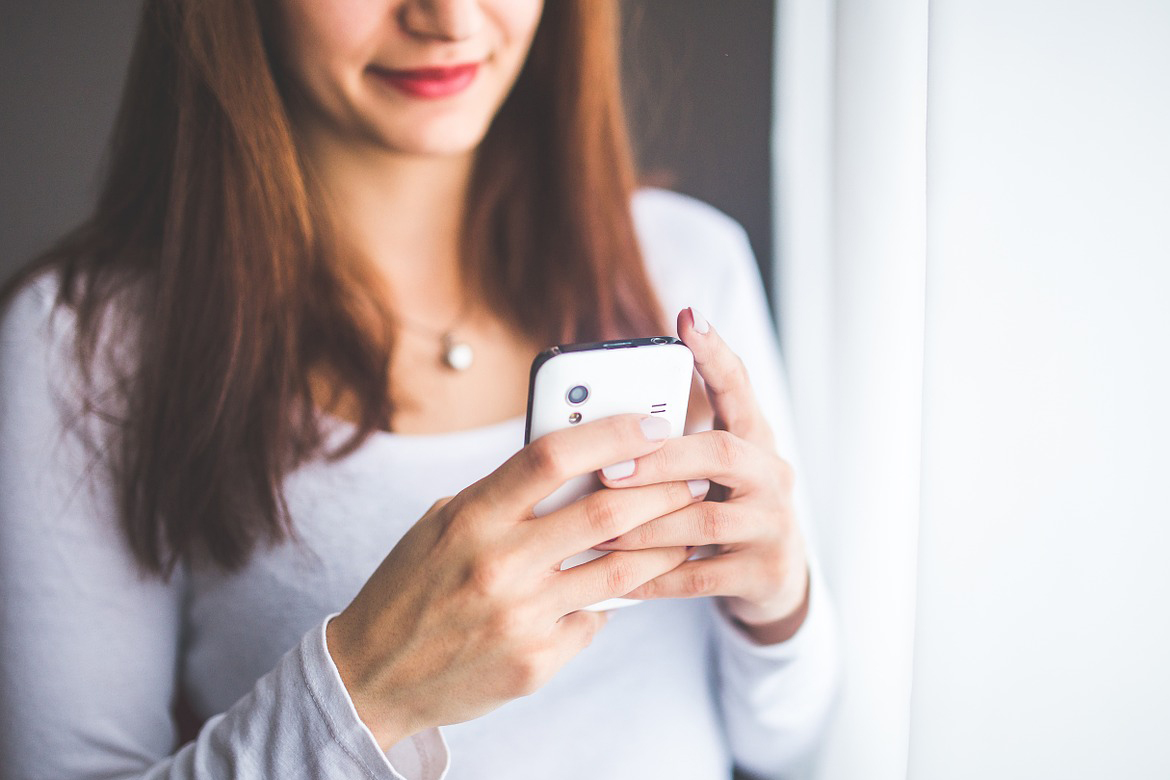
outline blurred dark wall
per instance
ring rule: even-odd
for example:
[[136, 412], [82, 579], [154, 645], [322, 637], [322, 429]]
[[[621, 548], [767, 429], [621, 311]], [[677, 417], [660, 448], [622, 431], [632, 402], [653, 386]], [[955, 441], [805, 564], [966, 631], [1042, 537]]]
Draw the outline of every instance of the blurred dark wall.
[[0, 0], [0, 145], [0, 278], [4, 278], [86, 216], [96, 195], [97, 173], [117, 106], [138, 15], [140, 0]]
[[770, 295], [772, 254], [770, 136], [772, 108], [773, 30], [775, 4], [772, 0], [622, 0], [624, 77], [631, 122], [644, 181], [662, 185], [705, 200], [739, 221], [747, 229]]
[[[625, 77], [639, 160], [647, 179], [704, 199], [739, 220], [746, 228], [766, 272], [771, 252], [768, 149], [771, 106], [772, 20], [774, 3], [766, 0], [622, 0], [625, 47]], [[0, 153], [0, 279], [85, 217], [95, 194], [97, 175], [126, 67], [140, 0], [0, 0]]]

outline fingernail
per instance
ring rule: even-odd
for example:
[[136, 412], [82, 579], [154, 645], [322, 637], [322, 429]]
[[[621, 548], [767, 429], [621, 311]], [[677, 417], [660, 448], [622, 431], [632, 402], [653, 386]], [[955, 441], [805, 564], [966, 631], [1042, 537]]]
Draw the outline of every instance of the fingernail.
[[693, 498], [699, 498], [705, 495], [709, 489], [711, 483], [706, 479], [696, 479], [692, 480], [688, 480], [687, 485]]
[[635, 462], [632, 460], [626, 460], [603, 468], [602, 472], [605, 478], [611, 480], [616, 480], [631, 476], [635, 470]]
[[645, 417], [640, 422], [641, 427], [645, 437], [647, 440], [656, 442], [665, 440], [670, 436], [671, 430], [671, 425], [669, 420], [661, 417]]
[[690, 307], [690, 312], [692, 317], [693, 327], [695, 331], [701, 334], [707, 334], [709, 330], [709, 323], [697, 309]]

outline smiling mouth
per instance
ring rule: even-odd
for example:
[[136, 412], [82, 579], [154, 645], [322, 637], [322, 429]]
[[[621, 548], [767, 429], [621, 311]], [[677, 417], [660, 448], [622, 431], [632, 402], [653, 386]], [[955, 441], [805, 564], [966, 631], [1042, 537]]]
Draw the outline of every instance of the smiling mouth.
[[479, 62], [461, 65], [398, 70], [387, 69], [372, 65], [367, 68], [368, 72], [380, 81], [411, 97], [426, 99], [438, 99], [452, 96], [461, 92], [468, 88], [474, 80], [480, 66]]

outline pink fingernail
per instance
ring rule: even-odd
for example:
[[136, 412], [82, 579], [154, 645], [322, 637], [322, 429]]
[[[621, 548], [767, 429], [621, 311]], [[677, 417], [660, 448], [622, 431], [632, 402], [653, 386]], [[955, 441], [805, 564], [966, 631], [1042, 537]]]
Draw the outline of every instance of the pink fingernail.
[[607, 480], [617, 480], [631, 476], [635, 470], [635, 464], [634, 460], [626, 460], [603, 468], [602, 473]]
[[708, 492], [710, 485], [709, 480], [705, 479], [693, 479], [686, 482], [691, 494], [694, 498], [699, 498], [703, 496]]
[[695, 331], [701, 334], [707, 334], [709, 331], [709, 323], [701, 313], [696, 309], [691, 306], [689, 310], [692, 317], [693, 327]]
[[671, 425], [668, 419], [661, 417], [645, 417], [640, 421], [640, 425], [646, 439], [653, 442], [662, 441], [668, 438], [671, 432]]

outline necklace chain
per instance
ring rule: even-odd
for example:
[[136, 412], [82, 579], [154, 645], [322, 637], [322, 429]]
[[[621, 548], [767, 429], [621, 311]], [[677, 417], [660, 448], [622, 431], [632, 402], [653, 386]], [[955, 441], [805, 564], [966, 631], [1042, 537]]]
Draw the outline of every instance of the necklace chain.
[[471, 345], [455, 336], [455, 330], [465, 320], [470, 308], [470, 299], [466, 298], [459, 313], [449, 327], [441, 331], [395, 313], [394, 317], [400, 326], [425, 333], [432, 338], [438, 338], [441, 346], [440, 362], [448, 368], [457, 371], [463, 371], [470, 367], [474, 361], [474, 352]]

